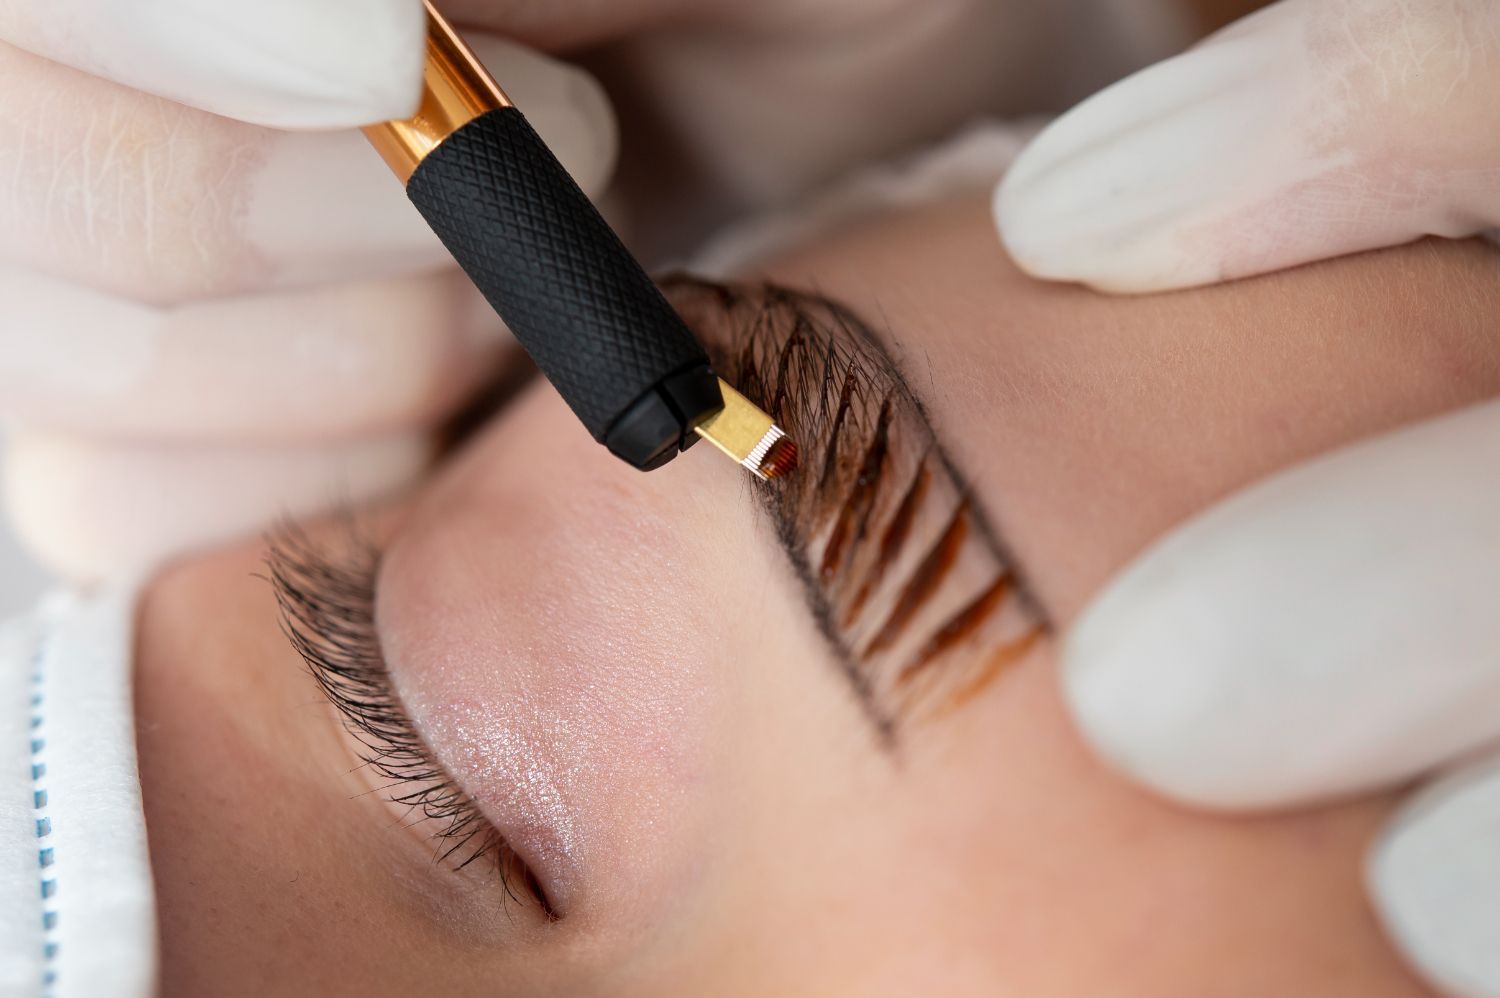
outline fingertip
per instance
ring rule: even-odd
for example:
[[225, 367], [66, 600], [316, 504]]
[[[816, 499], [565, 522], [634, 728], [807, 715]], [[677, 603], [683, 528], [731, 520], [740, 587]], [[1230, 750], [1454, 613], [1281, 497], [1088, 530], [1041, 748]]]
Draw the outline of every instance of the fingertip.
[[299, 130], [347, 128], [412, 115], [418, 105], [427, 15], [420, 0], [267, 0], [254, 4], [225, 4], [217, 0], [141, 0], [126, 11], [117, 4], [79, 1], [50, 16], [55, 30], [17, 41], [48, 57], [117, 82], [220, 115], [268, 127]]
[[175, 556], [257, 532], [281, 516], [303, 516], [388, 494], [416, 478], [430, 459], [431, 445], [426, 432], [409, 431], [301, 447], [273, 447], [211, 443], [200, 446], [127, 442], [38, 431], [16, 431], [8, 441], [3, 497], [17, 538], [42, 566], [71, 583], [86, 584], [141, 577]]
[[1037, 280], [1080, 284], [1102, 292], [1117, 294], [1142, 294], [1169, 291], [1211, 283], [1218, 279], [1212, 261], [1201, 256], [1189, 268], [1170, 242], [1148, 231], [1111, 229], [1108, 217], [1090, 217], [1079, 211], [1078, 203], [1093, 197], [1094, 182], [1049, 180], [1045, 166], [1050, 154], [1047, 146], [1034, 144], [1023, 151], [995, 189], [991, 202], [992, 215], [1004, 249], [1019, 269]]
[[995, 188], [990, 201], [992, 217], [1002, 245], [1015, 264], [1030, 276], [1042, 278], [1033, 249], [1035, 238], [1036, 219], [1026, 211], [1026, 200], [1018, 194], [1024, 174], [1017, 172], [1026, 159], [1026, 150], [1022, 150]]
[[590, 196], [602, 193], [612, 177], [618, 154], [618, 127], [614, 111], [601, 83], [585, 70], [519, 44], [487, 34], [466, 35], [466, 40], [574, 179]]
[[1108, 761], [1153, 790], [1189, 804], [1233, 810], [1299, 806], [1388, 787], [1492, 741], [1500, 731], [1492, 709], [1500, 684], [1492, 653], [1498, 627], [1486, 609], [1500, 537], [1494, 525], [1495, 465], [1487, 460], [1500, 407], [1490, 403], [1404, 429], [1283, 470], [1185, 521], [1128, 565], [1084, 613], [1064, 643], [1061, 682], [1084, 738]]
[[1421, 792], [1398, 813], [1372, 848], [1366, 867], [1366, 882], [1386, 931], [1413, 966], [1432, 983], [1449, 994], [1500, 995], [1500, 848], [1500, 760], [1495, 760], [1461, 771]]
[[[273, 127], [316, 130], [358, 127], [382, 121], [408, 119], [416, 113], [420, 102], [426, 52], [427, 17], [421, 0], [361, 0], [351, 6], [344, 0], [333, 7], [348, 7], [327, 29], [328, 45], [307, 45], [309, 65], [306, 109], [296, 103], [278, 101], [272, 110], [281, 120], [262, 122]], [[325, 90], [318, 81], [328, 81]]]
[[1037, 279], [1057, 281], [1081, 281], [1081, 255], [1068, 251], [1069, 227], [1064, 222], [1070, 217], [1069, 203], [1071, 192], [1066, 186], [1046, 183], [1047, 166], [1056, 157], [1052, 149], [1057, 132], [1055, 122], [1040, 133], [1015, 159], [995, 189], [991, 204], [993, 217], [1003, 245], [1012, 259], [1022, 271]]
[[1236, 699], [1229, 681], [1235, 673], [1233, 648], [1224, 647], [1212, 606], [1200, 606], [1197, 588], [1173, 563], [1158, 560], [1135, 567], [1090, 606], [1069, 633], [1063, 645], [1061, 677], [1065, 699], [1086, 743], [1114, 768], [1155, 793], [1189, 805], [1218, 808], [1246, 807], [1261, 802], [1256, 786], [1257, 758], [1223, 727]]
[[1297, 51], [1274, 25], [1254, 19], [1209, 42], [1146, 68], [1097, 93], [1054, 120], [1017, 159], [995, 194], [995, 217], [1006, 246], [1022, 270], [1040, 279], [1073, 282], [1114, 293], [1149, 293], [1213, 284], [1230, 276], [1235, 248], [1257, 243], [1257, 213], [1273, 202], [1305, 157], [1285, 112], [1297, 87]]
[[616, 115], [602, 84], [590, 74], [578, 70], [573, 75], [567, 88], [570, 104], [577, 109], [582, 129], [582, 141], [576, 165], [568, 168], [579, 184], [590, 195], [600, 194], [608, 187], [618, 161], [619, 131]]
[[996, 214], [1006, 245], [1023, 271], [1042, 279], [1078, 282], [1102, 291], [1132, 293], [1168, 291], [1234, 280], [1434, 235], [1456, 238], [1484, 232], [1500, 217], [1500, 197], [1472, 179], [1496, 160], [1492, 94], [1500, 67], [1490, 40], [1500, 19], [1487, 4], [1373, 4], [1380, 17], [1358, 6], [1287, 0], [1252, 15], [1198, 46], [1120, 81], [1057, 118], [1019, 159], [997, 197]]

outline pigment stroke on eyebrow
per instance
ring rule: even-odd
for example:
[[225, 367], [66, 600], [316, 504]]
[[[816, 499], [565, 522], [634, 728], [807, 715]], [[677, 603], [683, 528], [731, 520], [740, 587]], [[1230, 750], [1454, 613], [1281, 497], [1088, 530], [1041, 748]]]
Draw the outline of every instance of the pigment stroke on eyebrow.
[[728, 327], [726, 335], [706, 337], [716, 364], [752, 398], [769, 407], [805, 445], [805, 466], [819, 470], [759, 488], [820, 628], [878, 730], [894, 733], [896, 719], [919, 711], [944, 712], [1005, 671], [997, 662], [1011, 662], [1052, 629], [1048, 616], [1025, 584], [1023, 574], [937, 438], [924, 409], [874, 332], [848, 307], [824, 297], [772, 285], [725, 285], [677, 276], [665, 284], [689, 320]]
[[941, 586], [947, 573], [952, 567], [969, 532], [971, 508], [965, 499], [954, 513], [947, 526], [911, 575], [881, 627], [875, 633], [862, 653], [866, 657], [889, 649], [926, 601], [932, 598]]
[[845, 627], [851, 626], [860, 615], [873, 589], [883, 580], [886, 567], [897, 561], [911, 532], [916, 513], [924, 498], [932, 480], [931, 471], [924, 460], [919, 466], [895, 511], [882, 534], [878, 557], [868, 574], [845, 606], [842, 622]]

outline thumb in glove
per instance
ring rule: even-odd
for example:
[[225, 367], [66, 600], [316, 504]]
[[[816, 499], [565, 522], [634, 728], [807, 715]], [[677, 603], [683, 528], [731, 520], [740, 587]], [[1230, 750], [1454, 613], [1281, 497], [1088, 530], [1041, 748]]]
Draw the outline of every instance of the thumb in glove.
[[997, 221], [1010, 252], [1024, 269], [1038, 277], [1083, 282], [1104, 290], [1142, 292], [1210, 284], [1433, 235], [1464, 238], [1500, 226], [1500, 138], [1494, 95], [1500, 92], [1500, 5], [1490, 0], [1283, 0], [1181, 54], [1111, 86], [1058, 120], [1019, 158], [994, 197]]

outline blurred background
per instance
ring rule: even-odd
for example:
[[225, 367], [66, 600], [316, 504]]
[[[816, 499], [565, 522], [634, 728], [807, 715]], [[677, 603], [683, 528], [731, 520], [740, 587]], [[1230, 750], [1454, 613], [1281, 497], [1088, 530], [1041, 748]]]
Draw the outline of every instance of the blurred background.
[[[21, 549], [15, 539], [5, 518], [0, 516], [0, 620], [29, 607], [46, 586], [49, 577]], [[4, 437], [0, 434], [0, 468], [4, 467]]]

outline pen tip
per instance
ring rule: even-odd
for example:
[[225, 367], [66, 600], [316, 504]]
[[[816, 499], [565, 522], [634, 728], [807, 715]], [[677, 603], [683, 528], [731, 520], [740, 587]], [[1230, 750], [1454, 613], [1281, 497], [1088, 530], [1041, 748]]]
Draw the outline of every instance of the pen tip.
[[774, 479], [785, 476], [797, 468], [799, 461], [799, 453], [795, 442], [789, 437], [783, 436], [774, 443], [761, 462], [759, 470], [762, 476], [767, 479]]

